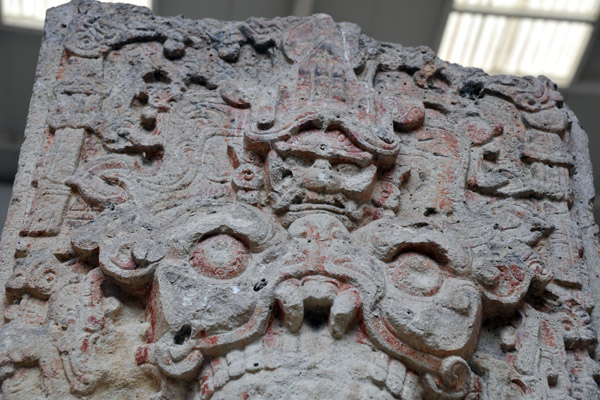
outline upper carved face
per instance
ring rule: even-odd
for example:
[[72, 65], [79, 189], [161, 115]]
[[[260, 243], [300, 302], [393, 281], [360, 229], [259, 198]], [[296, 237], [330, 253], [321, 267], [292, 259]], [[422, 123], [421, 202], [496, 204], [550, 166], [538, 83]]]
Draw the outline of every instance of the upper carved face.
[[352, 226], [362, 218], [364, 205], [370, 200], [377, 174], [377, 168], [374, 164], [372, 155], [353, 144], [346, 135], [337, 130], [326, 131], [308, 130], [284, 142], [277, 142], [268, 156], [268, 175], [271, 193], [271, 199], [276, 212], [283, 214], [283, 222], [287, 225], [299, 217], [316, 211], [333, 214], [342, 220], [346, 226]]
[[[298, 26], [288, 33], [284, 46], [287, 57], [296, 62], [271, 84], [254, 90], [254, 98], [244, 102], [238, 97], [239, 91], [224, 90], [222, 94], [229, 104], [250, 107], [249, 116], [244, 133], [244, 143], [247, 149], [261, 154], [265, 159], [265, 173], [268, 195], [268, 201], [286, 227], [299, 217], [316, 212], [323, 212], [336, 216], [349, 230], [364, 225], [368, 207], [372, 203], [381, 211], [397, 207], [399, 179], [384, 183], [384, 174], [396, 164], [400, 146], [398, 131], [408, 131], [418, 128], [424, 121], [424, 109], [421, 103], [399, 98], [380, 96], [370, 84], [360, 81], [354, 70], [345, 58], [347, 41], [328, 16]], [[325, 35], [324, 31], [335, 31], [338, 35]], [[308, 34], [315, 41], [305, 41]]]

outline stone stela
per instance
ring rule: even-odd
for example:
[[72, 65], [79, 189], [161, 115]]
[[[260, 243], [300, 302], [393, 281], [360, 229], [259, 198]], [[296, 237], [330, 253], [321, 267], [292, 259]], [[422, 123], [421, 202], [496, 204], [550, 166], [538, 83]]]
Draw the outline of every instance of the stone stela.
[[598, 229], [592, 218], [593, 187], [586, 135], [553, 83], [544, 77], [487, 76], [483, 71], [443, 62], [427, 47], [408, 48], [370, 39], [354, 23], [337, 23], [326, 15], [227, 22], [153, 16], [146, 8], [81, 0], [49, 10], [20, 163], [1, 247], [4, 324], [0, 328], [0, 380], [3, 399], [400, 399], [404, 400], [591, 399], [599, 395], [600, 367], [594, 355], [600, 318], [593, 309], [600, 300]]

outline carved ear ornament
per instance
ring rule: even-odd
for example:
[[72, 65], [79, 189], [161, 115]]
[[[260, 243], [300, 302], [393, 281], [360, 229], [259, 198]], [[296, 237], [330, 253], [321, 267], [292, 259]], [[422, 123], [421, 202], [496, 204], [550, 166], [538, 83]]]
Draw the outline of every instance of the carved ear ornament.
[[[483, 302], [486, 315], [490, 315], [500, 312], [508, 312], [521, 303], [527, 292], [534, 276], [530, 266], [520, 256], [513, 252], [502, 256], [497, 254], [496, 257], [476, 258], [474, 264], [474, 279], [480, 289], [483, 296]], [[542, 262], [538, 260], [537, 263]]]
[[109, 276], [119, 283], [127, 286], [138, 287], [144, 287], [151, 279], [158, 263], [164, 256], [167, 247], [163, 244], [143, 235], [134, 235], [125, 237], [120, 237], [104, 242], [99, 248], [99, 265], [105, 275]]

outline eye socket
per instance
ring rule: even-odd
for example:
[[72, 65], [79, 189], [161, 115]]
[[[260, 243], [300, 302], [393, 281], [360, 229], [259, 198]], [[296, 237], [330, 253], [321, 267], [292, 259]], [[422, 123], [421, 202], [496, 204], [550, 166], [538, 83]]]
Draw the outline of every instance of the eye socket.
[[412, 295], [429, 296], [433, 295], [437, 293], [443, 281], [443, 272], [441, 271], [437, 262], [431, 258], [423, 254], [416, 252], [405, 252], [397, 256], [396, 259], [389, 264], [389, 269], [390, 277], [394, 285], [401, 291]]
[[192, 257], [191, 262], [197, 272], [206, 277], [218, 279], [232, 279], [242, 274], [246, 269], [249, 259], [249, 251], [245, 244], [239, 240], [227, 234], [220, 234], [214, 236], [208, 237], [197, 244], [192, 253]]

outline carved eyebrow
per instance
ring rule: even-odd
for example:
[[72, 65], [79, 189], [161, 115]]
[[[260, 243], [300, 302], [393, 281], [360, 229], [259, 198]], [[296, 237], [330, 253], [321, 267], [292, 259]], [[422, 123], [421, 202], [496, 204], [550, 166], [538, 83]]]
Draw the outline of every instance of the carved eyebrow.
[[400, 225], [398, 221], [380, 220], [375, 223], [353, 232], [354, 241], [362, 246], [366, 247], [384, 262], [390, 262], [400, 253], [413, 250], [429, 256], [457, 275], [464, 276], [470, 273], [472, 261], [470, 252], [463, 246], [449, 240], [442, 232], [431, 229], [420, 229]]
[[292, 148], [286, 143], [279, 142], [274, 145], [275, 150], [284, 157], [288, 156], [292, 156], [314, 158], [321, 158], [329, 160], [336, 163], [353, 163], [363, 168], [368, 166], [372, 162], [373, 158], [372, 154], [364, 151], [355, 152], [351, 152], [337, 149], [335, 152], [330, 152], [325, 149], [320, 149], [316, 143], [312, 148], [307, 146], [300, 146]]
[[197, 216], [192, 218], [182, 226], [178, 227], [177, 241], [182, 249], [187, 252], [190, 249], [199, 241], [206, 237], [218, 234], [226, 234], [236, 238], [246, 243], [252, 252], [262, 251], [267, 244], [277, 233], [275, 228], [271, 222], [257, 211], [246, 207], [235, 204], [228, 205], [211, 210], [206, 210], [206, 214]]

